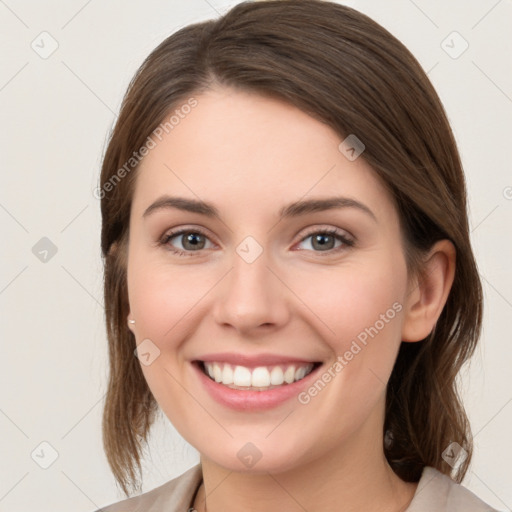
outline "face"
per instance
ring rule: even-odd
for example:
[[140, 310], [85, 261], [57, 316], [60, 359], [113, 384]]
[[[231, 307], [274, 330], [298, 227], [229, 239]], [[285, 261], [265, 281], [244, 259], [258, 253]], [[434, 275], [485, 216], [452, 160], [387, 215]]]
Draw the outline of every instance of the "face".
[[156, 400], [174, 426], [203, 456], [228, 469], [239, 471], [285, 471], [330, 454], [345, 453], [350, 446], [380, 438], [384, 417], [385, 388], [400, 345], [408, 281], [397, 212], [389, 193], [362, 157], [350, 161], [338, 148], [342, 140], [332, 129], [290, 105], [258, 95], [217, 88], [195, 97], [198, 103], [146, 156], [139, 167], [131, 211], [127, 272], [131, 325], [139, 350], [141, 369]]

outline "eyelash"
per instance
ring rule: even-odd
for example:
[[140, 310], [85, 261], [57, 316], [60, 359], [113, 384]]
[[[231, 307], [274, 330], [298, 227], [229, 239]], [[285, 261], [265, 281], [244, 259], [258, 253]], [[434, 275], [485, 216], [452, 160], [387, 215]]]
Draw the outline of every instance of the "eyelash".
[[[344, 236], [340, 230], [334, 228], [322, 229], [311, 230], [301, 238], [300, 243], [305, 241], [308, 238], [316, 234], [332, 236], [342, 242], [342, 246], [324, 251], [312, 251], [322, 256], [328, 256], [345, 249], [353, 247], [355, 245], [355, 241]], [[165, 234], [160, 241], [159, 245], [168, 247], [168, 250], [181, 257], [194, 256], [194, 253], [198, 253], [202, 250], [194, 251], [184, 251], [175, 248], [169, 245], [169, 241], [176, 236], [188, 233], [198, 234], [207, 238], [209, 237], [204, 231], [198, 228], [192, 229], [182, 229]]]

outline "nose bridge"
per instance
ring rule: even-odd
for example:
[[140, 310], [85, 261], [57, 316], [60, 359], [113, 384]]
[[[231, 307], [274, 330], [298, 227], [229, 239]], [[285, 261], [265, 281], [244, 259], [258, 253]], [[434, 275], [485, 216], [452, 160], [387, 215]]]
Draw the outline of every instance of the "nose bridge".
[[224, 324], [230, 324], [240, 330], [248, 330], [264, 324], [279, 324], [285, 321], [287, 317], [287, 308], [283, 285], [270, 269], [269, 253], [255, 240], [248, 237], [237, 246], [232, 259], [232, 270], [225, 279], [218, 298], [217, 309], [217, 322]]

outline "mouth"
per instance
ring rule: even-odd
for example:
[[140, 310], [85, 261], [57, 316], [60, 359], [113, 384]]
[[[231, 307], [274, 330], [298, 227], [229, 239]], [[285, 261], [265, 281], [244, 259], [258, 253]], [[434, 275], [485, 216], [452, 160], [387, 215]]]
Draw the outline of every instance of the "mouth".
[[323, 363], [319, 362], [299, 363], [279, 364], [267, 366], [248, 367], [240, 365], [235, 365], [220, 361], [202, 361], [198, 360], [193, 363], [211, 380], [228, 388], [236, 390], [255, 391], [265, 391], [286, 386], [302, 380], [319, 367]]

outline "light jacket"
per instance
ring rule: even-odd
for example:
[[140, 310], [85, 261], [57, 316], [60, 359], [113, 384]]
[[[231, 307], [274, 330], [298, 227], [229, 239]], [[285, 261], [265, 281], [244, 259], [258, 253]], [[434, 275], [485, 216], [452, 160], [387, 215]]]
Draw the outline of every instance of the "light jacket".
[[[412, 500], [405, 512], [499, 512], [486, 504], [465, 487], [456, 483], [452, 479], [431, 467], [425, 467]], [[198, 464], [176, 478], [152, 490], [135, 497], [129, 498], [102, 508], [94, 512], [194, 512], [193, 503], [195, 495], [202, 481], [202, 474], [201, 465]]]

